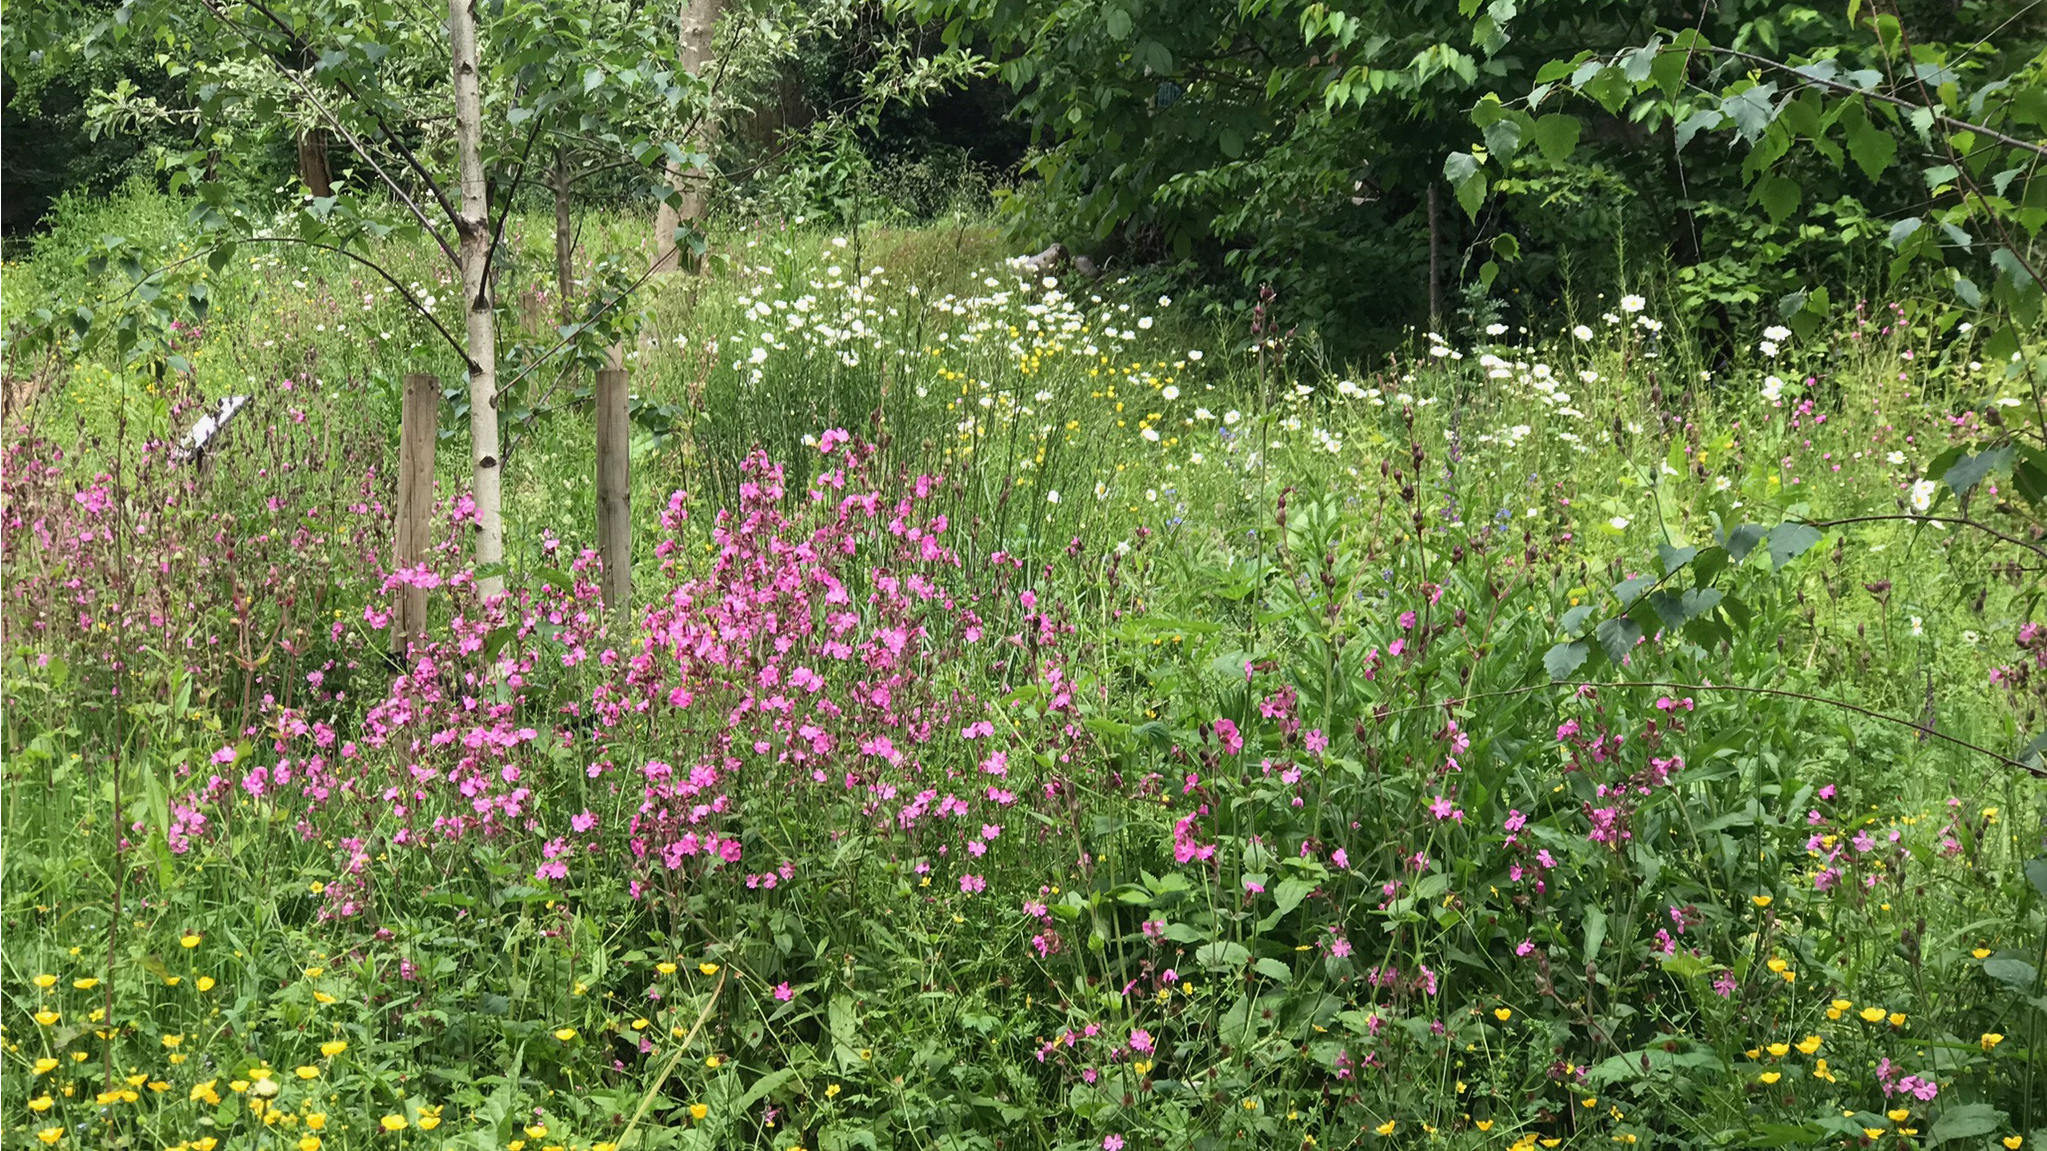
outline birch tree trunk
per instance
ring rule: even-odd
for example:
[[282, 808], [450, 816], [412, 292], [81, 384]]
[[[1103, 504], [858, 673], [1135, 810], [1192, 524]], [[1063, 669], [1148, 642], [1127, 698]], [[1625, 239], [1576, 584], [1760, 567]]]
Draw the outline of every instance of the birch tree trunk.
[[[678, 249], [673, 236], [683, 222], [698, 226], [706, 215], [706, 195], [702, 173], [693, 175], [677, 165], [667, 166], [667, 181], [681, 196], [680, 208], [664, 203], [658, 208], [655, 229], [656, 272], [672, 272], [684, 267], [695, 270], [699, 262]], [[723, 0], [682, 0], [678, 39], [680, 64], [690, 75], [701, 77], [711, 64], [715, 28]], [[687, 152], [708, 154], [717, 136], [718, 121], [711, 108], [705, 107], [682, 145]]]
[[[449, 0], [460, 192], [458, 257], [463, 290], [470, 383], [470, 420], [474, 496], [477, 520], [474, 560], [479, 569], [498, 568], [503, 562], [503, 530], [501, 514], [501, 484], [496, 397], [495, 318], [487, 276], [490, 251], [489, 203], [481, 154], [481, 100], [475, 0]], [[477, 580], [478, 593], [487, 598], [503, 591], [504, 580], [500, 571]]]

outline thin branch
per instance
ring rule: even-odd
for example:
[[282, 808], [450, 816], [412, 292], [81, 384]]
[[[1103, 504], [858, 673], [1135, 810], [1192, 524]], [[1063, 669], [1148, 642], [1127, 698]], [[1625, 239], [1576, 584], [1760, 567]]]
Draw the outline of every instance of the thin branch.
[[1800, 521], [1811, 527], [1824, 528], [1861, 523], [1890, 521], [1925, 522], [1949, 523], [1973, 528], [2000, 540], [2032, 552], [2043, 559], [2047, 559], [2047, 550], [2017, 538], [1998, 531], [1980, 522], [1965, 518], [1927, 515], [1889, 514], [1875, 514], [1827, 520], [1808, 520]]
[[1387, 715], [1459, 705], [1477, 700], [1513, 697], [1551, 688], [1588, 688], [1625, 687], [1688, 692], [1727, 692], [1785, 698], [1836, 707], [1880, 721], [1908, 728], [1925, 736], [1941, 740], [2041, 778], [2047, 778], [2047, 767], [2037, 767], [1927, 726], [1844, 701], [1791, 690], [1733, 685], [1697, 684], [1661, 681], [1594, 681], [1561, 680], [1438, 700], [1388, 711]]
[[[382, 166], [368, 146], [313, 94], [312, 89], [291, 70], [274, 59], [239, 22], [231, 20], [220, 8], [217, 0], [201, 0], [202, 5], [220, 22], [233, 30], [270, 61], [274, 69], [295, 87], [329, 125], [344, 138], [410, 212], [451, 262], [458, 262], [457, 252], [438, 231], [434, 223]], [[271, 17], [289, 35], [295, 36], [288, 27]], [[438, 191], [429, 179], [428, 188]]]
[[1756, 65], [1790, 73], [1805, 83], [1841, 92], [1863, 96], [1912, 111], [1925, 110], [1933, 113], [1935, 122], [1951, 130], [1967, 131], [2043, 157], [2047, 157], [2047, 145], [2025, 140], [2002, 133], [1990, 128], [1935, 111], [1930, 107], [1882, 92], [1862, 89], [1853, 85], [1819, 77], [1800, 71], [1798, 67], [1758, 55], [1727, 48], [1707, 46], [1706, 50], [1736, 58]]
[[393, 287], [421, 317], [425, 319], [472, 371], [475, 366], [463, 342], [456, 340], [441, 324], [413, 295], [409, 289], [378, 264], [343, 247], [295, 237], [245, 237], [237, 239], [234, 243], [283, 243], [298, 244], [338, 254], [369, 268]]
[[[494, 393], [494, 400], [507, 394], [574, 338], [573, 334], [563, 338], [536, 358], [516, 376]], [[656, 268], [651, 262], [649, 268], [628, 288], [603, 304], [597, 311], [574, 328], [579, 331], [602, 316], [634, 293], [654, 276]]]

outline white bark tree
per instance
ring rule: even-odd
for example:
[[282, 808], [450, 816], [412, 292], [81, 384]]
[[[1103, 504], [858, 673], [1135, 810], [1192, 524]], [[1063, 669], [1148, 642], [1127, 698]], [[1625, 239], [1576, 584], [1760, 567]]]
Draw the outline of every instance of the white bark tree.
[[477, 520], [474, 558], [477, 568], [488, 573], [477, 580], [478, 592], [486, 597], [503, 592], [503, 528], [501, 512], [501, 464], [497, 413], [496, 322], [488, 275], [491, 250], [490, 207], [482, 155], [481, 89], [475, 0], [450, 0], [449, 27], [452, 59], [460, 202], [455, 221], [469, 364], [473, 489]]
[[[683, 223], [699, 227], [707, 212], [707, 197], [703, 173], [692, 174], [680, 165], [668, 164], [666, 178], [681, 198], [678, 206], [665, 202], [658, 207], [655, 228], [655, 270], [668, 273], [684, 268], [694, 269], [699, 262], [678, 248], [674, 234]], [[714, 33], [724, 0], [684, 0], [679, 19], [678, 44], [680, 67], [693, 77], [702, 77], [713, 62]], [[717, 137], [718, 122], [713, 105], [703, 108], [682, 145], [687, 152], [707, 156]]]

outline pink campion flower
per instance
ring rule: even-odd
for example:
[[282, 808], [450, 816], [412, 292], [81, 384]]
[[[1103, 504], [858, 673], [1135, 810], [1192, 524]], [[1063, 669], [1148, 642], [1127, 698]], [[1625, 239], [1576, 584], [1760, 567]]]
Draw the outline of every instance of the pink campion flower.
[[971, 874], [963, 874], [960, 878], [960, 889], [963, 893], [972, 894], [979, 893], [986, 890], [986, 881], [982, 876]]
[[1339, 869], [1348, 869], [1350, 866], [1346, 851], [1341, 848], [1337, 848], [1332, 855], [1332, 860]]
[[224, 746], [211, 755], [210, 762], [215, 765], [231, 765], [238, 756], [234, 747]]
[[1104, 1137], [1102, 1143], [1103, 1151], [1122, 1151], [1125, 1146], [1125, 1139], [1120, 1134], [1111, 1134]]
[[1407, 648], [1403, 637], [1402, 639], [1396, 639], [1389, 644], [1387, 649], [1388, 655], [1396, 657], [1401, 656]]
[[578, 833], [586, 833], [596, 826], [598, 819], [596, 815], [589, 810], [585, 810], [571, 818], [571, 828]]
[[1732, 969], [1722, 971], [1713, 983], [1712, 988], [1717, 995], [1724, 999], [1731, 997], [1737, 986], [1736, 980]]
[[1428, 806], [1430, 813], [1439, 821], [1451, 820], [1462, 822], [1464, 813], [1455, 807], [1453, 803], [1439, 793]]
[[1516, 956], [1525, 958], [1535, 950], [1535, 946], [1532, 941], [1532, 938], [1525, 938], [1514, 949]]
[[1328, 748], [1328, 739], [1321, 729], [1317, 728], [1309, 731], [1305, 737], [1305, 744], [1307, 751], [1311, 754], [1320, 754]]
[[1579, 733], [1580, 725], [1576, 719], [1570, 719], [1556, 728], [1556, 738], [1560, 743]]
[[849, 442], [851, 438], [850, 433], [843, 429], [833, 428], [825, 431], [819, 438], [819, 449], [821, 454], [830, 455], [836, 447]]
[[787, 1002], [793, 999], [793, 990], [788, 982], [784, 981], [775, 988], [773, 994], [778, 1001]]
[[1264, 885], [1256, 882], [1247, 877], [1242, 880], [1244, 889], [1249, 893], [1254, 894], [1263, 893], [1266, 889]]
[[1129, 1038], [1129, 1046], [1132, 1051], [1143, 1053], [1148, 1053], [1154, 1050], [1154, 1039], [1147, 1030], [1139, 1028], [1131, 1030]]
[[1218, 718], [1214, 723], [1214, 729], [1226, 754], [1238, 754], [1243, 750], [1244, 742], [1237, 726], [1230, 719]]

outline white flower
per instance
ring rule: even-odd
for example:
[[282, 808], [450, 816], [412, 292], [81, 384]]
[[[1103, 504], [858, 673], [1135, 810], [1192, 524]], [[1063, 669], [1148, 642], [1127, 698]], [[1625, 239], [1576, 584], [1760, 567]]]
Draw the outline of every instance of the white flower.
[[1170, 401], [1176, 400], [1180, 394], [1180, 389], [1175, 385], [1166, 385], [1162, 390], [1161, 394], [1164, 399]]
[[1732, 486], [1729, 478], [1723, 475], [1715, 478], [1712, 489], [1715, 493], [1727, 491]]
[[1770, 358], [1776, 357], [1779, 352], [1779, 347], [1777, 343], [1765, 340], [1758, 345], [1758, 346], [1763, 355]]
[[1155, 429], [1150, 427], [1146, 427], [1141, 430], [1140, 435], [1147, 441], [1157, 443], [1160, 438], [1160, 433]]
[[1623, 312], [1631, 314], [1641, 312], [1646, 305], [1646, 301], [1642, 296], [1630, 294], [1622, 297], [1620, 301], [1620, 306]]
[[1589, 341], [1593, 336], [1593, 331], [1586, 325], [1581, 324], [1576, 326], [1572, 330], [1572, 334], [1578, 339], [1582, 341]]
[[1609, 525], [1616, 531], [1624, 530], [1629, 526], [1630, 520], [1623, 516], [1616, 515], [1608, 521]]
[[1225, 413], [1222, 421], [1229, 426], [1235, 426], [1242, 418], [1240, 411], [1233, 409]]
[[1938, 489], [1937, 483], [1930, 479], [1923, 478], [1913, 483], [1910, 492], [1910, 504], [1915, 513], [1924, 514], [1929, 511]]
[[1490, 336], [1498, 336], [1506, 333], [1508, 329], [1506, 325], [1496, 322], [1486, 325], [1485, 333]]
[[1172, 303], [1170, 296], [1162, 295], [1158, 299], [1158, 306], [1161, 308], [1169, 307]]
[[1047, 491], [1046, 499], [1049, 504], [1058, 504], [1060, 501], [1060, 493], [1055, 489]]
[[1781, 344], [1792, 336], [1792, 332], [1786, 327], [1779, 325], [1774, 325], [1765, 329], [1763, 336], [1765, 340]]
[[1906, 456], [1900, 451], [1891, 451], [1886, 457], [1887, 462], [1893, 466], [1902, 466], [1905, 462]]
[[1149, 330], [1153, 325], [1152, 317], [1145, 316], [1138, 319], [1138, 325], [1139, 329]]
[[1913, 615], [1910, 619], [1910, 625], [1909, 634], [1914, 637], [1919, 637], [1924, 635], [1923, 618]]
[[1198, 362], [1202, 360], [1204, 354], [1199, 349], [1191, 350], [1187, 353], [1187, 359], [1192, 362]]
[[1204, 421], [1209, 420], [1214, 418], [1213, 413], [1204, 407], [1198, 407], [1195, 411], [1195, 418]]
[[1771, 375], [1766, 378], [1760, 394], [1768, 401], [1774, 403], [1781, 398], [1785, 382], [1778, 377]]
[[751, 352], [749, 356], [749, 363], [756, 365], [764, 363], [768, 356], [767, 350], [763, 347], [756, 346]]

